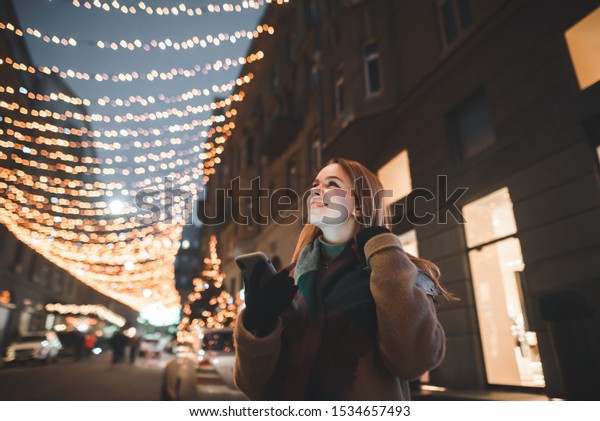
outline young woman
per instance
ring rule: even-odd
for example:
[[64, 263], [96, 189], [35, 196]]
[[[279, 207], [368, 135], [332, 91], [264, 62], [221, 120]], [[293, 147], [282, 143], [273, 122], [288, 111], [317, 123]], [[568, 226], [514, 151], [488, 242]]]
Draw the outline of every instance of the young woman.
[[279, 272], [261, 287], [258, 282], [263, 268], [258, 268], [245, 282], [246, 308], [240, 315], [235, 331], [236, 349], [235, 384], [252, 400], [410, 400], [408, 383], [441, 364], [445, 350], [445, 336], [436, 316], [434, 297], [439, 294], [449, 299], [453, 298], [439, 283], [439, 271], [433, 263], [411, 256], [404, 252], [398, 238], [385, 227], [385, 210], [382, 185], [374, 174], [357, 162], [338, 158], [329, 162], [315, 178], [308, 200], [308, 224], [302, 229], [290, 267]]

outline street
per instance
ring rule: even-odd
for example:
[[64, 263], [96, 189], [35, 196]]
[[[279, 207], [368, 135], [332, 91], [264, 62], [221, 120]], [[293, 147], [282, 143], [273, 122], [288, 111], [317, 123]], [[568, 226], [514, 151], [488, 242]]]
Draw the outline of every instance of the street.
[[75, 361], [70, 358], [63, 358], [56, 364], [44, 365], [34, 362], [23, 366], [5, 367], [0, 370], [0, 400], [7, 401], [25, 400], [30, 401], [58, 401], [65, 400], [80, 401], [159, 401], [163, 369], [167, 361], [166, 357], [159, 361], [139, 358], [133, 366], [128, 363], [110, 364], [111, 352], [105, 352], [87, 360]]

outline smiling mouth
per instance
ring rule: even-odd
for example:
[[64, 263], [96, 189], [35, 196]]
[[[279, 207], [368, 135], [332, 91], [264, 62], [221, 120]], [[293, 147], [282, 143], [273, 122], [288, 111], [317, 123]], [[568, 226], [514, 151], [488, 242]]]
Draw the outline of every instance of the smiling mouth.
[[327, 205], [322, 202], [318, 201], [312, 201], [310, 205], [311, 209], [312, 208], [326, 207]]

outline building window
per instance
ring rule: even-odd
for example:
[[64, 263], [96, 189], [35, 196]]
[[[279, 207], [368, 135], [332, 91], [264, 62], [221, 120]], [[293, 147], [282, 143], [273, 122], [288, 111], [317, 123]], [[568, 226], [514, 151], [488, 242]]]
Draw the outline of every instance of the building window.
[[600, 48], [598, 48], [598, 39], [600, 39], [600, 8], [598, 8], [565, 32], [565, 36], [567, 44], [577, 77], [580, 89], [583, 90], [596, 83], [600, 80], [600, 67], [598, 64], [600, 61]]
[[523, 300], [522, 276], [525, 265], [522, 256], [520, 242], [516, 235], [517, 230], [513, 211], [513, 207], [508, 188], [504, 187], [463, 207], [463, 214], [466, 220], [465, 230], [468, 253], [487, 377], [489, 384], [516, 386], [545, 387], [545, 382], [537, 342], [536, 333], [529, 330], [529, 325], [524, 307], [527, 303]]
[[454, 43], [472, 23], [472, 19], [469, 0], [438, 0], [437, 4], [440, 24], [444, 46], [447, 47]]
[[460, 161], [468, 159], [481, 152], [495, 143], [495, 139], [490, 112], [483, 92], [480, 92], [457, 106], [454, 110], [449, 113], [447, 117], [447, 121], [449, 140], [451, 145], [452, 153], [456, 161]]
[[364, 49], [364, 65], [366, 88], [366, 93], [368, 96], [381, 92], [381, 76], [380, 61], [379, 46], [377, 42], [374, 42], [367, 45]]
[[341, 117], [345, 111], [346, 107], [345, 103], [346, 101], [345, 97], [344, 80], [343, 68], [339, 67], [335, 72], [334, 83], [334, 96], [335, 104], [334, 115], [337, 117]]
[[389, 161], [378, 170], [377, 175], [385, 190], [389, 191], [389, 197], [385, 197], [385, 204], [389, 205], [408, 195], [412, 190], [412, 184], [409, 159], [407, 150], [404, 150]]

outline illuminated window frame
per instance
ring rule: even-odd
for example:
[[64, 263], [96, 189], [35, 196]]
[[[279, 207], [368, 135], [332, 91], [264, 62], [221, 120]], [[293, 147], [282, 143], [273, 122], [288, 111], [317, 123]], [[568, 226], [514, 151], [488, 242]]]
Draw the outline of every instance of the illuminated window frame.
[[600, 6], [565, 32], [565, 37], [570, 56], [572, 61], [579, 85], [581, 90], [584, 90], [600, 81], [600, 49], [598, 49], [597, 39], [600, 39]]

